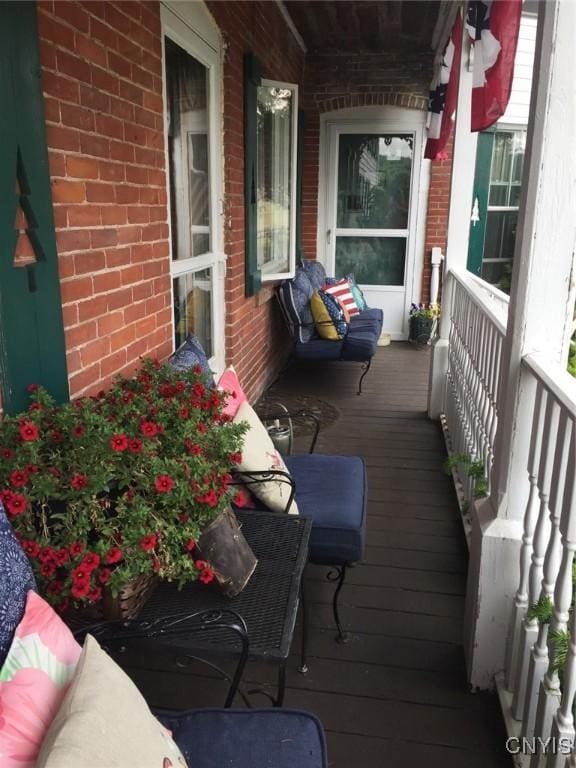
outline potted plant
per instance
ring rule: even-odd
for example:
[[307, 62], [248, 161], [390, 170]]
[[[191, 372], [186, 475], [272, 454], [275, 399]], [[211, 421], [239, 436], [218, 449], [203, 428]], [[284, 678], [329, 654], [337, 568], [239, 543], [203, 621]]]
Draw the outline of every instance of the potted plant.
[[430, 340], [436, 321], [440, 314], [440, 305], [436, 304], [421, 304], [412, 303], [409, 315], [409, 339], [419, 344], [426, 344]]
[[207, 387], [198, 366], [185, 373], [147, 359], [134, 378], [119, 377], [108, 391], [58, 406], [42, 387], [30, 386], [31, 403], [27, 412], [0, 421], [0, 498], [25, 551], [30, 557], [40, 590], [54, 606], [64, 612], [72, 602], [99, 604], [105, 596], [115, 595], [154, 574], [181, 584], [197, 579], [208, 584], [215, 574], [198, 553], [197, 543], [203, 529], [227, 508], [234, 493], [228, 469], [239, 460], [244, 426], [232, 424], [222, 412], [225, 394]]

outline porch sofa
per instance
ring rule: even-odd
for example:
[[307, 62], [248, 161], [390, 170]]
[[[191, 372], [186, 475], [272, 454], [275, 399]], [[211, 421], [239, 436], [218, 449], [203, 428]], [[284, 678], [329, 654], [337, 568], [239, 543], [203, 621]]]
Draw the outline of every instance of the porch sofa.
[[296, 359], [307, 361], [347, 361], [364, 363], [364, 369], [359, 381], [357, 394], [361, 394], [362, 382], [370, 367], [371, 361], [376, 351], [383, 324], [383, 313], [381, 309], [364, 307], [359, 313], [351, 316], [346, 335], [340, 340], [330, 340], [320, 337], [317, 332], [310, 304], [315, 292], [322, 289], [327, 283], [335, 283], [335, 278], [327, 278], [324, 266], [318, 261], [304, 259], [297, 268], [294, 278], [283, 281], [278, 290], [278, 297], [294, 341], [293, 353]]

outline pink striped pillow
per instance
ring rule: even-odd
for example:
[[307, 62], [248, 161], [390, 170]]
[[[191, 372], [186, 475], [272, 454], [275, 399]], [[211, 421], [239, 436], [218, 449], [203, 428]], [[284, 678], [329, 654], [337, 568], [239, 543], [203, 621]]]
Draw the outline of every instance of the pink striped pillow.
[[351, 316], [361, 313], [350, 289], [349, 281], [345, 278], [344, 278], [334, 284], [323, 286], [322, 290], [327, 293], [332, 295], [347, 312]]

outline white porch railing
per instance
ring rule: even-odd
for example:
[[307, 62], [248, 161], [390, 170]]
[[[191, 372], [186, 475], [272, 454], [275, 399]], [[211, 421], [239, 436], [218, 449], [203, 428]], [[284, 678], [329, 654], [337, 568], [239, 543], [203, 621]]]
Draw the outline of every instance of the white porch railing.
[[[525, 482], [529, 492], [523, 523], [518, 586], [513, 602], [505, 675], [499, 686], [509, 735], [519, 738], [518, 747], [529, 753], [533, 748], [537, 754], [517, 756], [516, 764], [536, 768], [576, 768], [574, 709], [576, 693], [576, 612], [573, 605], [576, 568], [576, 379], [541, 355], [527, 355], [522, 361], [521, 385], [531, 401], [530, 448]], [[499, 411], [501, 354], [506, 328], [506, 297], [471, 276], [449, 270], [444, 292], [450, 291], [451, 319], [448, 356], [449, 360], [444, 424], [450, 450], [483, 461], [488, 483], [494, 461], [494, 440]], [[463, 466], [459, 467], [461, 489], [470, 503], [475, 489]], [[565, 653], [566, 661], [559, 666], [559, 652]]]
[[444, 427], [450, 453], [468, 457], [454, 466], [455, 478], [466, 527], [466, 511], [472, 502], [480, 479], [470, 475], [471, 464], [475, 462], [488, 487], [494, 456], [494, 441], [498, 420], [499, 384], [503, 341], [506, 333], [507, 311], [506, 296], [499, 291], [487, 289], [485, 284], [470, 274], [449, 270], [443, 291], [450, 293], [451, 319], [449, 338], [447, 383], [444, 418]]

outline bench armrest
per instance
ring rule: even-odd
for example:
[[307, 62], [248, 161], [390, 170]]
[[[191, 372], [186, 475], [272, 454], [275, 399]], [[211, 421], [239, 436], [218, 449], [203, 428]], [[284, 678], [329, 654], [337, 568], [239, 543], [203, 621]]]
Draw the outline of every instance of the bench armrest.
[[248, 486], [272, 481], [284, 483], [290, 487], [290, 492], [287, 503], [281, 513], [288, 513], [294, 499], [295, 493], [295, 483], [292, 477], [287, 471], [276, 469], [269, 469], [267, 470], [262, 470], [244, 471], [238, 472], [239, 477], [238, 481], [235, 481], [231, 484], [243, 485]]

